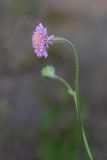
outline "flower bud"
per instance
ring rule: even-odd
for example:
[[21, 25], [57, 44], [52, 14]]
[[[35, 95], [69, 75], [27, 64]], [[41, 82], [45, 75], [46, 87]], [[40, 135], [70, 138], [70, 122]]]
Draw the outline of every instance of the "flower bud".
[[47, 66], [43, 68], [41, 72], [42, 76], [50, 78], [54, 78], [55, 76], [55, 68], [52, 66]]

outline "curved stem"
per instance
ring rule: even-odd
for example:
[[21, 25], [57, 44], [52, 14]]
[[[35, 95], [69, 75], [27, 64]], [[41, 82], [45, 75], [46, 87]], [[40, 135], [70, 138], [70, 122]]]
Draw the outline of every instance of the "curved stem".
[[70, 85], [62, 78], [60, 76], [56, 75], [53, 77], [60, 81], [67, 87], [68, 91], [69, 94], [73, 96], [74, 96], [74, 92]]
[[79, 98], [78, 93], [78, 86], [79, 72], [79, 67], [78, 58], [76, 50], [74, 46], [71, 42], [64, 38], [60, 37], [54, 37], [54, 41], [57, 42], [63, 42], [68, 45], [73, 49], [73, 54], [75, 62], [76, 73], [75, 78], [75, 94], [71, 94], [73, 97], [75, 102], [77, 115], [79, 123], [80, 123], [80, 126], [81, 130], [84, 143], [86, 149], [89, 159], [89, 160], [93, 160], [93, 157], [90, 150], [87, 140], [84, 129], [82, 120], [80, 112]]
[[56, 75], [53, 77], [59, 80], [64, 84], [65, 84], [65, 86], [69, 89], [67, 90], [71, 90], [71, 88], [69, 84], [62, 78], [57, 75]]

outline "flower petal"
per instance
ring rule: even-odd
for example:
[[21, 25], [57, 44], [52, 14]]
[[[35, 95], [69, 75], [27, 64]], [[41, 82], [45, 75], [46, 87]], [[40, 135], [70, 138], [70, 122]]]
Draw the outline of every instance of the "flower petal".
[[48, 55], [46, 50], [45, 49], [42, 53], [42, 54], [46, 59]]
[[49, 44], [52, 44], [52, 40], [54, 36], [52, 35], [53, 36], [48, 36], [47, 33], [47, 28], [42, 25], [42, 23], [39, 23], [38, 27], [37, 25], [36, 27], [34, 33], [33, 31], [32, 40], [32, 46], [34, 49], [34, 53], [38, 56], [36, 57], [40, 57], [39, 58], [44, 56], [46, 58], [48, 55], [47, 50], [49, 46]]

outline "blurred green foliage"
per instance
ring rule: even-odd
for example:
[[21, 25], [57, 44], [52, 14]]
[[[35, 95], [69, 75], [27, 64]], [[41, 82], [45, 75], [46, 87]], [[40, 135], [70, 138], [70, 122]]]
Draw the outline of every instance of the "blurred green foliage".
[[42, 126], [39, 139], [39, 151], [40, 159], [43, 160], [80, 160], [81, 155], [80, 152], [81, 138], [80, 133], [79, 126], [76, 120], [68, 123], [66, 127], [59, 128], [55, 128], [55, 125], [58, 121], [58, 117], [60, 116], [61, 110], [56, 106], [51, 106], [45, 114], [42, 122]]

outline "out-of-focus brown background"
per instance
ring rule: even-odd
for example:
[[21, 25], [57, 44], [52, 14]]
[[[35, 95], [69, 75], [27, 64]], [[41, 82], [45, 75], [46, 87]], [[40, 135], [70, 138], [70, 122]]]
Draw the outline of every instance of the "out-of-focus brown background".
[[[49, 35], [53, 34], [58, 36], [62, 36], [72, 41], [75, 45], [78, 51], [80, 67], [79, 87], [81, 103], [82, 113], [87, 133], [90, 146], [95, 159], [99, 160], [103, 160], [107, 159], [107, 74], [106, 70], [107, 66], [107, 0], [0, 0], [0, 160], [58, 160], [77, 160], [82, 157], [86, 160], [85, 150], [82, 144], [81, 140], [77, 140], [80, 134], [78, 130], [78, 125], [76, 121], [76, 116], [72, 98], [66, 94], [66, 88], [58, 82], [53, 80], [47, 80], [41, 77], [40, 71], [45, 65], [50, 64], [54, 65], [58, 74], [66, 79], [70, 84], [74, 79], [74, 67], [73, 58], [68, 48], [64, 45], [54, 45], [50, 47], [48, 59], [38, 59], [33, 53], [31, 41], [32, 33], [36, 25], [40, 22], [42, 22], [44, 26], [47, 26]], [[58, 155], [63, 155], [62, 158]]]

